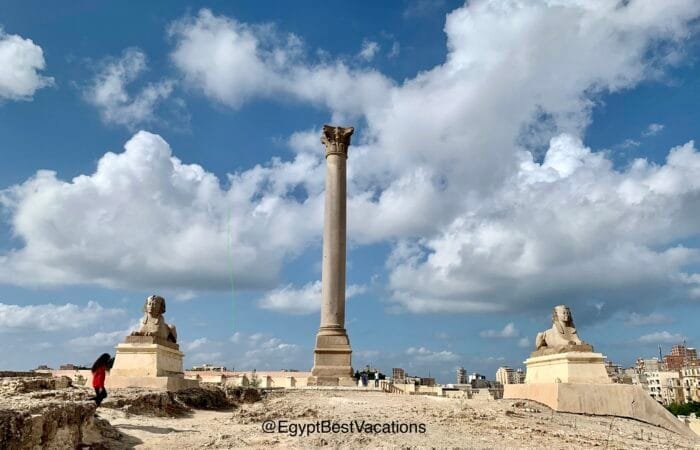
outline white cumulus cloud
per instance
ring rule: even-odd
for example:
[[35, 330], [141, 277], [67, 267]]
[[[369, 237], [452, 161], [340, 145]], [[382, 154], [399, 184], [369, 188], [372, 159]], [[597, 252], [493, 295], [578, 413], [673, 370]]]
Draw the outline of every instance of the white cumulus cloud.
[[41, 75], [46, 66], [42, 48], [29, 39], [16, 35], [7, 33], [0, 27], [0, 99], [19, 100], [30, 100], [37, 90], [54, 84], [54, 78]]
[[698, 279], [686, 274], [686, 266], [700, 260], [699, 249], [678, 245], [678, 240], [699, 234], [700, 156], [692, 142], [671, 150], [664, 165], [657, 165], [640, 158], [624, 171], [617, 171], [603, 153], [594, 153], [568, 134], [553, 139], [542, 164], [534, 162], [529, 154], [522, 154], [519, 170], [487, 200], [460, 215], [436, 237], [405, 243], [394, 252], [390, 281], [394, 300], [413, 312], [466, 311], [491, 311], [557, 304], [563, 297], [569, 302], [606, 298], [610, 313], [625, 303], [654, 302], [670, 292], [688, 292], [698, 287]]
[[106, 320], [123, 315], [126, 311], [116, 308], [104, 308], [97, 302], [89, 301], [84, 307], [70, 303], [60, 305], [51, 303], [32, 305], [20, 305], [0, 303], [0, 329], [22, 331], [29, 330], [52, 331], [71, 329], [76, 329], [99, 324]]
[[642, 344], [681, 344], [686, 338], [680, 334], [676, 333], [672, 333], [667, 331], [660, 331], [640, 336], [637, 341]]
[[[230, 175], [225, 190], [219, 179], [196, 164], [185, 164], [173, 156], [169, 146], [160, 136], [140, 131], [128, 141], [122, 153], [107, 153], [100, 160], [94, 173], [65, 181], [58, 179], [53, 171], [41, 171], [23, 183], [0, 191], [0, 205], [11, 212], [13, 233], [25, 243], [23, 247], [0, 255], [4, 269], [0, 274], [0, 282], [25, 285], [90, 283], [109, 287], [124, 286], [146, 288], [229, 289], [231, 276], [240, 288], [272, 286], [284, 259], [302, 250], [312, 238], [320, 234], [323, 206], [320, 192], [323, 181], [321, 158], [300, 153], [292, 162], [274, 161], [269, 165]], [[306, 186], [317, 194], [300, 200], [287, 195], [293, 188]]]
[[479, 335], [484, 338], [513, 338], [518, 337], [520, 333], [512, 322], [507, 324], [506, 324], [502, 330], [495, 330], [491, 329], [482, 331]]
[[[259, 302], [260, 306], [265, 309], [294, 314], [310, 314], [320, 310], [321, 302], [322, 288], [321, 281], [315, 281], [298, 288], [291, 284], [268, 292]], [[349, 285], [346, 289], [346, 299], [365, 292], [367, 287], [359, 285]]]
[[362, 47], [358, 55], [360, 58], [368, 62], [374, 59], [376, 55], [380, 50], [380, 45], [376, 42], [365, 39], [362, 44]]
[[109, 123], [126, 126], [132, 129], [140, 125], [151, 123], [155, 121], [156, 115], [155, 111], [159, 103], [170, 96], [174, 87], [174, 83], [171, 79], [148, 84], [136, 94], [130, 94], [127, 90], [128, 85], [133, 82], [147, 70], [147, 56], [140, 50], [133, 47], [124, 51], [120, 58], [112, 60], [104, 66], [84, 93], [85, 99], [99, 110], [102, 119], [105, 123]]
[[459, 355], [451, 351], [446, 350], [438, 351], [432, 351], [424, 347], [410, 347], [404, 352], [412, 359], [422, 363], [433, 362], [452, 362], [459, 359]]
[[665, 125], [658, 123], [652, 123], [650, 124], [649, 124], [646, 130], [642, 133], [644, 137], [648, 137], [657, 135], [662, 132], [665, 127]]
[[280, 33], [273, 25], [250, 25], [225, 16], [216, 16], [209, 10], [203, 9], [196, 16], [184, 18], [170, 26], [170, 35], [176, 44], [171, 56], [174, 63], [181, 72], [187, 84], [215, 100], [235, 108], [254, 98], [283, 96], [330, 108], [343, 116], [359, 115], [367, 103], [375, 103], [387, 97], [391, 81], [376, 71], [352, 69], [342, 61], [321, 61], [314, 63], [306, 61], [304, 44], [297, 35]]

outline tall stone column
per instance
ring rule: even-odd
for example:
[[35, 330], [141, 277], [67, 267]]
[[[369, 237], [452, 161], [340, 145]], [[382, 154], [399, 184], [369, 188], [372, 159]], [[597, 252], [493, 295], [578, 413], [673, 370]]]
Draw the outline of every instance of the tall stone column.
[[312, 376], [309, 380], [309, 385], [353, 385], [351, 362], [351, 347], [345, 327], [346, 243], [346, 162], [353, 128], [336, 127], [324, 125], [321, 140], [326, 150], [326, 169], [322, 273], [322, 292], [321, 323], [316, 339]]

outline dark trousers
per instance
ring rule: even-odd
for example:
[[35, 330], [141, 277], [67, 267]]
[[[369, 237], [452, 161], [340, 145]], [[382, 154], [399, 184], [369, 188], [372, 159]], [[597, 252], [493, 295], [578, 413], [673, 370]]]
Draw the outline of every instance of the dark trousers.
[[102, 388], [94, 388], [95, 390], [95, 394], [96, 394], [94, 398], [96, 404], [98, 407], [107, 396], [107, 392], [105, 388], [101, 387]]

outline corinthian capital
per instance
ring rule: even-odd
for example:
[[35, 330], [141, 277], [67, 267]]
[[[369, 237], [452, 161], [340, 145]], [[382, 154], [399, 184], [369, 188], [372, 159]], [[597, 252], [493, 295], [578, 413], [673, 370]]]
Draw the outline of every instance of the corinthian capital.
[[348, 149], [354, 129], [353, 127], [336, 127], [328, 125], [324, 125], [321, 138], [321, 142], [326, 146], [326, 157], [333, 154], [343, 155], [346, 159], [348, 154]]

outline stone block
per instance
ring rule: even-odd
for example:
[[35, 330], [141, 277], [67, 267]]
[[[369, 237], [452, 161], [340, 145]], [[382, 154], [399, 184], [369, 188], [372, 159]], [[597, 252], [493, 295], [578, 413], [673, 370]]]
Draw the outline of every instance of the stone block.
[[156, 338], [149, 336], [129, 336], [126, 342], [118, 344], [114, 365], [106, 379], [106, 388], [115, 388], [138, 387], [175, 391], [199, 386], [198, 381], [185, 379], [183, 369], [183, 353], [179, 351], [179, 345], [169, 342], [167, 346], [156, 342]]
[[534, 401], [545, 405], [556, 411], [560, 412], [630, 418], [661, 427], [693, 439], [697, 439], [696, 435], [682, 422], [649, 396], [640, 386], [610, 383], [600, 384], [560, 383], [538, 383], [534, 384], [508, 384], [504, 386], [504, 399], [520, 399]]
[[525, 362], [526, 368], [526, 384], [550, 383], [599, 384], [611, 383], [604, 364], [605, 357], [601, 353], [585, 352], [566, 352], [528, 358]]

